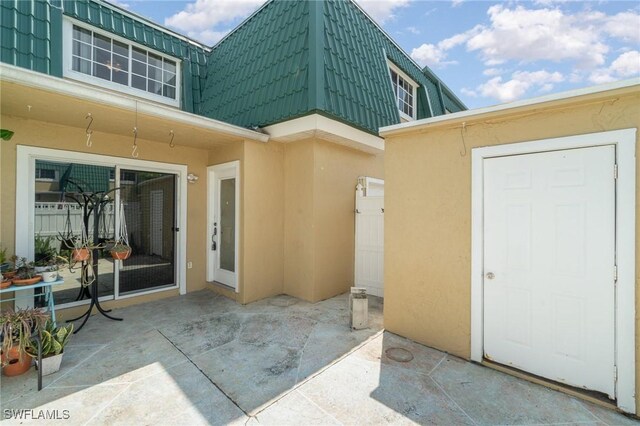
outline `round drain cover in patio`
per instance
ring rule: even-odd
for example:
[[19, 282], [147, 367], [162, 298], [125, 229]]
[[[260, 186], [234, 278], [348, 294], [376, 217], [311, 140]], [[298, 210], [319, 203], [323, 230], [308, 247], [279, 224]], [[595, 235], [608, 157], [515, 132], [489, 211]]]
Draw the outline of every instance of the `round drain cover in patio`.
[[414, 356], [409, 350], [402, 348], [394, 347], [390, 347], [385, 352], [386, 356], [390, 359], [399, 362], [408, 362], [413, 360]]

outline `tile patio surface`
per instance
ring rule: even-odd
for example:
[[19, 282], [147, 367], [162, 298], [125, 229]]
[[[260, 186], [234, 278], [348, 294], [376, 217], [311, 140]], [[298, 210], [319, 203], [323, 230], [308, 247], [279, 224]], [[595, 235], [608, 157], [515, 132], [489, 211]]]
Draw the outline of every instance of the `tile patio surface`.
[[[61, 371], [44, 379], [45, 388], [37, 393], [35, 370], [16, 378], [1, 377], [0, 408], [4, 418], [8, 409], [33, 408], [36, 415], [42, 410], [68, 410], [68, 420], [54, 422], [58, 424], [272, 424], [430, 424], [453, 425], [482, 424], [522, 424], [639, 425], [634, 420], [563, 394], [460, 359], [383, 331], [381, 299], [370, 298], [370, 329], [352, 332], [348, 328], [347, 296], [343, 295], [313, 305], [287, 296], [279, 296], [244, 306], [206, 290], [187, 295], [116, 310], [115, 314], [126, 318], [122, 323], [93, 316], [67, 348]], [[387, 356], [387, 349], [407, 349], [414, 358], [407, 362], [394, 361]], [[6, 424], [31, 422], [7, 420]]]

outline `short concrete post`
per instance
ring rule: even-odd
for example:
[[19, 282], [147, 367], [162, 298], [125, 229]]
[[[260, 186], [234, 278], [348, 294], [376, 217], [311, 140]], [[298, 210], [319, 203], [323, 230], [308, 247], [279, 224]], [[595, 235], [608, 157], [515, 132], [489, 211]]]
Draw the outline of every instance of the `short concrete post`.
[[366, 288], [362, 288], [352, 287], [349, 300], [350, 315], [351, 321], [351, 328], [355, 330], [368, 328], [368, 302]]

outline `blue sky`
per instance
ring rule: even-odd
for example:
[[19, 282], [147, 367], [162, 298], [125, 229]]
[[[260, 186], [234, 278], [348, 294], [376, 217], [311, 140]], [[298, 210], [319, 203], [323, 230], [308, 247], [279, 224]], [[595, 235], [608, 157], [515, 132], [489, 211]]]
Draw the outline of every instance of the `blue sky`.
[[[463, 0], [441, 1], [397, 0], [358, 0], [359, 4], [381, 25], [419, 65], [427, 65], [471, 108], [496, 104], [640, 76], [640, 1], [571, 1], [563, 0], [511, 1], [481, 1]], [[211, 46], [260, 6], [265, 0], [119, 0], [112, 2]]]

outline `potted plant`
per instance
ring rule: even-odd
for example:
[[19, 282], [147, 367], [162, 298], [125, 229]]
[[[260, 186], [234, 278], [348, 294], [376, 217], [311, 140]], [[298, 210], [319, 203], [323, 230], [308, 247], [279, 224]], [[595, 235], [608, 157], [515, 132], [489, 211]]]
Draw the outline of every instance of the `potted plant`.
[[12, 281], [10, 278], [6, 277], [1, 273], [0, 274], [0, 289], [4, 289], [9, 287], [12, 283]]
[[58, 272], [60, 267], [68, 263], [67, 259], [60, 256], [56, 255], [47, 259], [39, 274], [44, 282], [55, 282], [58, 278]]
[[43, 278], [35, 272], [34, 262], [28, 262], [26, 258], [22, 257], [16, 264], [17, 268], [16, 273], [13, 279], [13, 284], [18, 286], [35, 284]]
[[3, 272], [7, 270], [10, 266], [10, 265], [7, 261], [7, 248], [5, 247], [0, 247], [0, 272]]
[[89, 261], [91, 256], [91, 250], [92, 248], [88, 236], [86, 229], [83, 223], [80, 236], [69, 240], [66, 240], [67, 244], [73, 244], [71, 251], [71, 260], [75, 262], [82, 262]]
[[31, 343], [31, 336], [33, 332], [44, 325], [49, 316], [40, 309], [34, 308], [14, 311], [10, 309], [0, 312], [0, 333], [2, 341], [1, 349], [2, 353], [0, 357], [3, 373], [8, 376], [14, 376], [22, 374], [30, 368], [31, 364], [31, 357], [27, 356], [27, 349]]
[[131, 254], [132, 250], [129, 244], [128, 240], [124, 209], [124, 205], [121, 201], [120, 206], [120, 228], [113, 245], [109, 249], [111, 256], [116, 260], [126, 260]]
[[[43, 328], [39, 330], [42, 348], [42, 365], [36, 366], [41, 369], [43, 376], [55, 373], [60, 369], [64, 348], [71, 337], [73, 330], [73, 324], [61, 327], [57, 327], [49, 318], [46, 322]], [[33, 339], [27, 349], [27, 353], [33, 357], [37, 357], [37, 344]]]
[[125, 260], [130, 257], [131, 251], [131, 247], [124, 243], [120, 242], [116, 242], [110, 249], [110, 253], [115, 260]]
[[53, 258], [58, 255], [56, 248], [52, 245], [54, 237], [50, 236], [44, 237], [36, 234], [34, 241], [34, 263], [36, 268], [36, 272], [41, 272], [48, 268], [49, 264], [49, 260]]
[[18, 256], [14, 255], [9, 258], [8, 267], [2, 271], [3, 275], [5, 279], [11, 279], [16, 275], [17, 263], [18, 265], [20, 259]]

